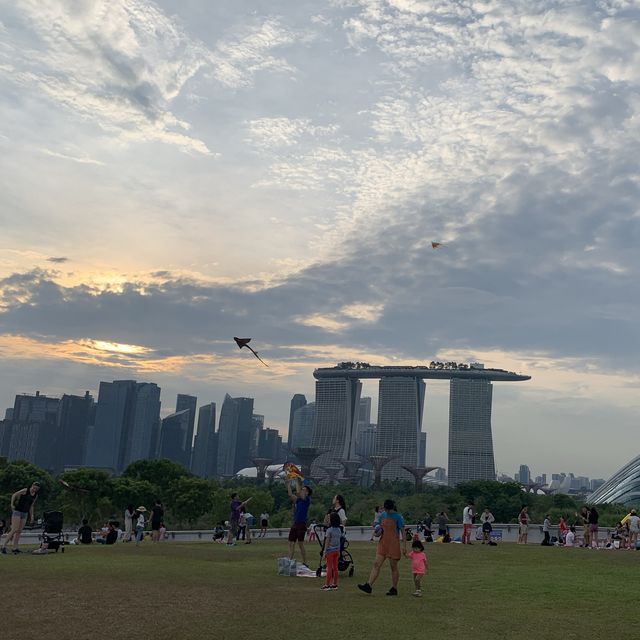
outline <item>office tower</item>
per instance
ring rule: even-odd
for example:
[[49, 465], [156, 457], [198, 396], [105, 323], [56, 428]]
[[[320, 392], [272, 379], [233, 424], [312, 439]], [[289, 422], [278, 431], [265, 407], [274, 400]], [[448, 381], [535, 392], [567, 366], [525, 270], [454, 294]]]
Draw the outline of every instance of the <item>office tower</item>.
[[186, 409], [190, 411], [189, 422], [189, 427], [187, 436], [187, 440], [189, 453], [189, 460], [186, 466], [190, 469], [193, 441], [197, 402], [197, 397], [185, 394], [178, 394], [176, 402], [176, 413]]
[[382, 474], [383, 479], [399, 479], [413, 480], [413, 476], [401, 467], [402, 464], [417, 466], [420, 458], [419, 451], [421, 440], [421, 430], [425, 393], [425, 384], [423, 380], [413, 377], [382, 377], [379, 384], [378, 419], [377, 423], [375, 451], [377, 455], [394, 457], [384, 468]]
[[260, 436], [258, 453], [258, 457], [267, 458], [275, 462], [279, 460], [282, 447], [282, 438], [276, 429], [267, 428], [260, 431]]
[[221, 476], [231, 476], [241, 469], [252, 466], [249, 457], [251, 438], [255, 433], [253, 417], [253, 398], [234, 398], [226, 394], [221, 410], [218, 433], [218, 466], [217, 473]]
[[5, 412], [5, 416], [4, 419], [7, 420], [12, 420], [13, 418], [13, 414], [14, 410], [13, 407], [9, 407], [11, 408], [6, 408]]
[[197, 431], [194, 443], [192, 459], [192, 472], [197, 475], [203, 478], [211, 478], [216, 476], [217, 468], [217, 434], [215, 433], [216, 417], [216, 404], [212, 402], [199, 408]]
[[605, 480], [603, 479], [591, 479], [590, 484], [590, 489], [591, 491], [595, 491], [605, 484]]
[[7, 456], [11, 460], [26, 460], [50, 471], [55, 470], [56, 462], [56, 446], [59, 439], [59, 430], [57, 417], [60, 400], [42, 395], [38, 390], [35, 395], [23, 394], [16, 395], [12, 415], [11, 426], [6, 428], [4, 440], [9, 440], [4, 446]]
[[252, 417], [252, 432], [250, 436], [249, 455], [249, 460], [259, 456], [259, 450], [260, 436], [264, 428], [264, 415], [254, 413]]
[[461, 482], [472, 480], [495, 480], [495, 469], [491, 425], [492, 383], [486, 379], [451, 378], [450, 385], [449, 445], [448, 468], [448, 480], [451, 487]]
[[119, 472], [128, 464], [137, 459], [155, 457], [160, 407], [160, 388], [153, 383], [138, 383], [132, 380], [118, 380], [111, 382], [100, 382], [95, 422], [87, 449], [86, 466], [113, 470]]
[[540, 481], [542, 485], [546, 485], [547, 483], [547, 474], [545, 473], [540, 475]]
[[84, 396], [68, 395], [63, 395], [60, 401], [57, 418], [59, 438], [57, 449], [56, 469], [60, 471], [69, 466], [82, 466], [85, 460], [86, 446], [89, 426], [93, 423], [95, 416], [95, 405], [92, 395], [87, 391]]
[[359, 431], [356, 446], [356, 455], [365, 460], [369, 457], [375, 455], [376, 429], [376, 424], [369, 424], [367, 427]]
[[324, 474], [322, 467], [332, 467], [337, 468], [341, 459], [348, 460], [353, 459], [355, 454], [357, 416], [362, 385], [360, 381], [356, 379], [332, 377], [316, 380], [315, 421], [312, 442], [312, 446], [328, 451], [317, 459], [312, 468], [312, 475], [316, 477]]
[[174, 413], [161, 420], [161, 425], [159, 458], [168, 459], [189, 469], [191, 448], [188, 444], [188, 437], [190, 426], [190, 409], [185, 409]]
[[531, 475], [529, 467], [526, 465], [520, 465], [518, 474], [519, 482], [525, 485], [529, 484], [531, 481]]
[[301, 445], [296, 442], [296, 438], [294, 422], [295, 414], [299, 409], [307, 404], [305, 395], [301, 394], [295, 394], [292, 398], [290, 404], [289, 424], [288, 431], [288, 443], [290, 448], [302, 446], [309, 446], [307, 445]]
[[[292, 450], [293, 446], [298, 447], [311, 447], [312, 443], [315, 413], [315, 402], [311, 402], [297, 409], [294, 415], [293, 424], [291, 434], [295, 434], [295, 440], [290, 439], [288, 443], [289, 450]], [[290, 444], [295, 441], [295, 445]]]

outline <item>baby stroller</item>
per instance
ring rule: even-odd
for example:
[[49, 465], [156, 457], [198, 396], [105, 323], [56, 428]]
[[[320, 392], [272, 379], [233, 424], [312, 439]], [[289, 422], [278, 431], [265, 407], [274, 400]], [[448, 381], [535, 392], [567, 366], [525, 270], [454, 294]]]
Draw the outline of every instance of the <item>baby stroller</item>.
[[[355, 567], [353, 558], [351, 554], [348, 550], [349, 543], [343, 534], [341, 542], [340, 554], [338, 560], [338, 572], [348, 572], [349, 577], [353, 577]], [[328, 527], [323, 524], [318, 524], [313, 526], [317, 541], [320, 547], [320, 563], [316, 571], [316, 576], [320, 577], [323, 570], [326, 570], [326, 565], [323, 564], [323, 558], [325, 547], [325, 534]]]
[[44, 531], [42, 537], [43, 547], [49, 551], [53, 551], [57, 552], [59, 548], [64, 554], [64, 546], [66, 543], [62, 532], [63, 522], [63, 516], [62, 512], [56, 511], [44, 513]]

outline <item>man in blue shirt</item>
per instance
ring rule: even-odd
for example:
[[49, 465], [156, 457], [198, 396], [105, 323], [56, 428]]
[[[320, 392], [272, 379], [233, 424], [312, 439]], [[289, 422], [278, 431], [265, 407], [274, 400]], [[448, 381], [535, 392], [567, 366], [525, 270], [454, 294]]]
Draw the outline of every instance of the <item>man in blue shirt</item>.
[[304, 543], [307, 527], [307, 523], [308, 513], [311, 502], [312, 489], [307, 486], [301, 486], [298, 479], [296, 493], [294, 494], [290, 483], [287, 483], [287, 489], [290, 497], [294, 504], [294, 512], [293, 523], [289, 532], [288, 540], [289, 542], [289, 558], [293, 560], [295, 552], [295, 543], [298, 542], [300, 548], [303, 565], [307, 565], [306, 553]]

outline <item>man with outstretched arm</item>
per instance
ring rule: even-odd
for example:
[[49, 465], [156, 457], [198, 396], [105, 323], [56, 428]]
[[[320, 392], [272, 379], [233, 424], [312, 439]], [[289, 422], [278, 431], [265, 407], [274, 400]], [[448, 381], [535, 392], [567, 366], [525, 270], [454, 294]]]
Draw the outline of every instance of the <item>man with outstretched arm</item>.
[[311, 502], [312, 489], [306, 485], [302, 486], [299, 479], [296, 479], [296, 493], [293, 492], [291, 484], [287, 482], [287, 490], [294, 505], [294, 510], [293, 523], [289, 532], [288, 540], [289, 542], [289, 558], [293, 560], [295, 553], [295, 545], [297, 541], [300, 548], [303, 564], [307, 566], [306, 550], [304, 544], [305, 536], [307, 529], [307, 523], [308, 513]]
[[235, 546], [235, 539], [239, 529], [240, 511], [252, 498], [251, 497], [242, 502], [238, 498], [238, 494], [234, 492], [231, 496], [230, 509], [229, 528], [227, 540], [227, 546]]

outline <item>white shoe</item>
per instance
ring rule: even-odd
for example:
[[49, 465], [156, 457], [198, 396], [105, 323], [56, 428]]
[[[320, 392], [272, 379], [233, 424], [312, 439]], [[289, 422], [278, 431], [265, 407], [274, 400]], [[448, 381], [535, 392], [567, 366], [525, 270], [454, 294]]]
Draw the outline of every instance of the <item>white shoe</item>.
[[422, 592], [419, 588], [418, 590], [414, 591], [412, 595], [416, 597], [422, 597]]

